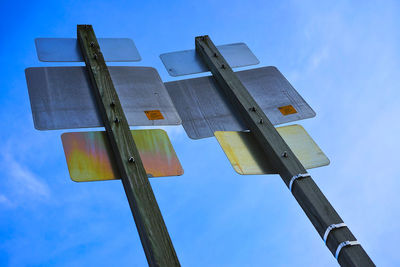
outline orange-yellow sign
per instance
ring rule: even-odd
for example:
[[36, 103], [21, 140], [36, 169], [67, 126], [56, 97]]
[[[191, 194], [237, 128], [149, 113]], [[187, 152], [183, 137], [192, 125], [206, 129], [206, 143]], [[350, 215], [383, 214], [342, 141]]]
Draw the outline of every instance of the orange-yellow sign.
[[[112, 151], [105, 132], [95, 131], [97, 132], [81, 132], [65, 133], [61, 136], [70, 176], [72, 180], [77, 182], [86, 181], [94, 181], [120, 179], [116, 164], [112, 156]], [[131, 132], [146, 171], [149, 177], [175, 176], [183, 174], [183, 170], [170, 141], [165, 131], [158, 129], [151, 129], [149, 130], [132, 130]]]
[[288, 106], [283, 106], [278, 108], [283, 115], [286, 116], [286, 115], [293, 114], [297, 113], [296, 109], [291, 105], [286, 105]]
[[[214, 133], [219, 143], [220, 144], [236, 172], [240, 174], [275, 174], [277, 173], [273, 165], [266, 161], [264, 153], [253, 136], [251, 132], [216, 131]], [[301, 125], [291, 125], [275, 128], [290, 148], [306, 169], [314, 168], [324, 166], [329, 164], [329, 160], [326, 156], [314, 141], [307, 133]]]
[[159, 111], [161, 110], [150, 110], [148, 111], [144, 111], [146, 115], [149, 120], [160, 120], [164, 119], [164, 118], [161, 112]]

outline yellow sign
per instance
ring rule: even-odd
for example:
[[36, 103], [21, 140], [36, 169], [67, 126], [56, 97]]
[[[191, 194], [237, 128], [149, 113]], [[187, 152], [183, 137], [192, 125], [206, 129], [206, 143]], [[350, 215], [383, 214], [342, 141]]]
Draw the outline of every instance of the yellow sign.
[[[214, 134], [236, 172], [240, 174], [277, 174], [272, 165], [268, 164], [260, 147], [250, 132], [216, 131]], [[306, 169], [314, 168], [327, 165], [330, 163], [328, 158], [326, 156], [314, 141], [307, 133], [301, 125], [291, 125], [276, 128], [281, 136]]]
[[161, 110], [150, 110], [148, 111], [144, 111], [146, 115], [149, 120], [160, 120], [164, 119], [164, 118], [161, 112], [159, 111]]
[[[105, 132], [95, 131], [97, 132], [81, 132], [65, 133], [61, 136], [68, 167], [71, 179], [77, 182], [119, 179], [119, 176], [116, 164], [113, 159], [112, 155], [112, 151]], [[150, 130], [132, 130], [131, 132], [145, 169], [149, 177], [175, 176], [183, 174], [183, 170], [170, 141], [165, 131], [158, 129], [152, 129]]]
[[280, 111], [284, 116], [297, 113], [296, 109], [291, 105], [286, 105], [288, 106], [283, 106], [278, 108]]

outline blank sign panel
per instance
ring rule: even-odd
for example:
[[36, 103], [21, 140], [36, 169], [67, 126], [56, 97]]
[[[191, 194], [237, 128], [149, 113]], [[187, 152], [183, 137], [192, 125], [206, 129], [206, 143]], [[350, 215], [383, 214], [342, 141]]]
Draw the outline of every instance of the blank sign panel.
[[[112, 150], [105, 132], [101, 131], [93, 131], [91, 132], [82, 132], [64, 133], [61, 137], [71, 179], [76, 182], [93, 181], [120, 179], [117, 166], [114, 159]], [[183, 174], [183, 170], [165, 130], [151, 129], [149, 130], [132, 130], [131, 133], [146, 171], [148, 177], [178, 176]]]
[[[84, 62], [77, 38], [36, 38], [35, 42], [37, 54], [40, 61], [51, 62]], [[98, 42], [105, 61], [113, 62], [136, 61], [140, 61], [141, 57], [132, 39], [126, 38], [98, 38]]]
[[[277, 174], [278, 172], [274, 168], [266, 159], [265, 155], [251, 132], [220, 131], [216, 131], [215, 136], [223, 149], [231, 164], [237, 173], [242, 174]], [[311, 137], [307, 133], [301, 125], [292, 125], [275, 128], [305, 168], [309, 169], [328, 165], [330, 161]]]
[[[197, 139], [215, 136], [214, 131], [242, 131], [247, 129], [240, 116], [231, 106], [229, 102], [223, 94], [214, 78], [211, 76], [189, 79], [164, 83], [182, 120], [183, 127], [190, 138]], [[263, 67], [254, 69], [236, 72], [237, 76], [247, 89], [269, 119], [275, 125], [294, 121], [314, 117], [315, 113], [312, 109], [279, 71], [276, 67]]]
[[[39, 67], [37, 68], [29, 68], [25, 70], [35, 128], [41, 130], [99, 127], [103, 126], [92, 91], [86, 67]], [[123, 108], [129, 125], [134, 126], [167, 125], [178, 125], [181, 121], [167, 92], [164, 85], [155, 69], [147, 67], [118, 67], [110, 66], [109, 71]], [[160, 115], [158, 116], [149, 116], [149, 112]]]
[[[205, 72], [209, 71], [207, 66], [203, 62], [200, 56], [198, 56], [196, 52], [193, 48], [192, 50], [186, 50], [161, 54], [160, 57], [164, 65], [168, 72], [172, 76], [178, 76], [198, 73]], [[217, 47], [222, 55], [227, 61], [232, 68], [237, 67], [242, 67], [251, 65], [255, 65], [260, 62], [247, 46], [245, 43], [233, 43], [235, 44], [230, 44], [218, 46]]]

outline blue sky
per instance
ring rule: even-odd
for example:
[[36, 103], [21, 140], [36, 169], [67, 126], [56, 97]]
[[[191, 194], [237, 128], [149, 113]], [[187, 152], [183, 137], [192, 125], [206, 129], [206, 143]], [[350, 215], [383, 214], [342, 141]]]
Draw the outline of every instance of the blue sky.
[[[128, 37], [133, 39], [143, 58], [141, 62], [127, 65], [156, 67], [164, 81], [174, 80], [167, 73], [158, 57], [160, 53], [194, 48], [194, 36], [208, 34], [216, 44], [245, 42], [260, 60], [260, 66], [276, 65], [316, 112], [317, 117], [300, 122], [332, 161], [329, 166], [310, 170], [313, 178], [378, 266], [399, 266], [400, 258], [397, 247], [400, 242], [399, 226], [400, 200], [398, 193], [400, 182], [398, 169], [400, 96], [399, 84], [400, 70], [399, 2], [395, 1], [161, 1], [9, 1], [1, 0], [0, 11], [3, 22], [0, 27], [0, 60], [2, 67], [0, 82], [0, 124], [0, 266], [146, 266], [146, 261], [122, 186], [119, 181], [88, 183], [75, 183], [70, 180], [59, 136], [65, 131], [38, 131], [34, 129], [24, 74], [24, 68], [38, 66], [69, 66], [78, 64], [60, 63], [42, 63], [37, 60], [34, 44], [35, 37], [76, 37], [76, 24], [92, 24], [98, 37]], [[235, 173], [215, 139], [189, 140], [181, 126], [166, 128], [185, 171], [184, 176], [152, 180], [152, 185], [182, 266], [338, 266], [335, 260], [279, 176], [241, 176]]]

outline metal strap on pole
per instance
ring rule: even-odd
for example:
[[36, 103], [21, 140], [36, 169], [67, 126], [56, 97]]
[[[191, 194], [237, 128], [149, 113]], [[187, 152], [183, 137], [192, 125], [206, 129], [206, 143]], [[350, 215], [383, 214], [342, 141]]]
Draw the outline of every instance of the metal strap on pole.
[[345, 241], [341, 243], [340, 243], [337, 249], [336, 248], [335, 258], [338, 260], [339, 255], [342, 249], [343, 248], [347, 246], [361, 245], [360, 244], [358, 241]]
[[292, 189], [293, 183], [296, 179], [308, 177], [311, 177], [311, 175], [307, 173], [303, 173], [305, 174], [299, 174], [292, 177], [289, 183], [289, 189], [292, 193]]
[[325, 232], [323, 238], [325, 245], [330, 232], [334, 229], [343, 227], [347, 227], [348, 226], [344, 223], [340, 223], [338, 224], [332, 224], [329, 226], [328, 227]]

